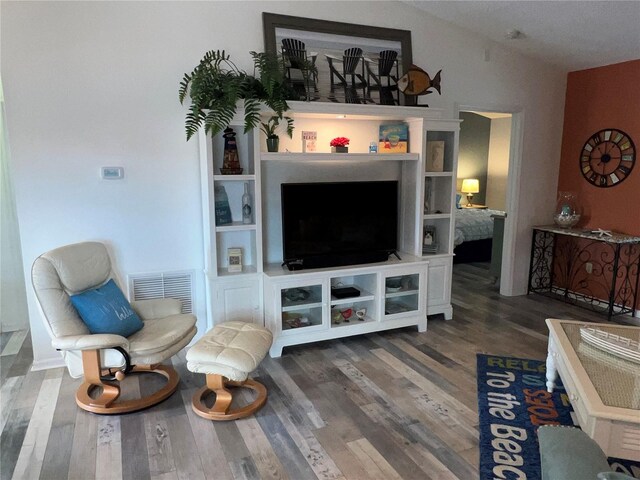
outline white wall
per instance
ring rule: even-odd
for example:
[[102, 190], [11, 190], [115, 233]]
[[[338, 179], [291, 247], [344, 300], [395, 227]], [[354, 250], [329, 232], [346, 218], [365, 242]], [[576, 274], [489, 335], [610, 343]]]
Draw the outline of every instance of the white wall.
[[[493, 106], [516, 105], [524, 110], [524, 136], [520, 210], [517, 214], [516, 291], [525, 293], [531, 225], [546, 221], [554, 207], [560, 146], [565, 85], [564, 72], [519, 55], [399, 2], [3, 2], [1, 23], [2, 67], [26, 275], [36, 255], [59, 245], [90, 239], [108, 240], [121, 273], [203, 268], [203, 253], [197, 141], [184, 142], [184, 109], [177, 101], [177, 88], [183, 74], [192, 70], [207, 49], [225, 49], [240, 68], [251, 69], [250, 50], [263, 50], [261, 11], [412, 30], [414, 62], [432, 73], [442, 68], [442, 96], [430, 94], [427, 102], [453, 116], [456, 103]], [[43, 327], [31, 288], [27, 288], [35, 358], [40, 366], [58, 358]], [[99, 166], [116, 165], [125, 167], [125, 180], [108, 182], [98, 179]], [[197, 310], [202, 326], [204, 319], [204, 282], [200, 274]], [[484, 62], [485, 47], [491, 47], [491, 62]]]
[[509, 157], [511, 130], [511, 118], [504, 118], [492, 119], [491, 124], [487, 173], [487, 180], [486, 203], [489, 208], [506, 211], [506, 198], [509, 163]]

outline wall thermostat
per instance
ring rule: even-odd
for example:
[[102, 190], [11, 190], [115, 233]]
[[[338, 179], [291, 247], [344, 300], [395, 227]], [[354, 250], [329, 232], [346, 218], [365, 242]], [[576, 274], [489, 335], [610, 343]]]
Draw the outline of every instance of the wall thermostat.
[[107, 179], [111, 180], [122, 179], [124, 176], [124, 171], [123, 167], [101, 167], [101, 175], [102, 179]]

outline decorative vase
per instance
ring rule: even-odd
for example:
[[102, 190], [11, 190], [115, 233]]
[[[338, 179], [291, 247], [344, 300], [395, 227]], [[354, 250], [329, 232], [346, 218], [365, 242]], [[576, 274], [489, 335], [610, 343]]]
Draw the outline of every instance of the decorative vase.
[[279, 146], [279, 137], [275, 136], [277, 137], [269, 137], [266, 139], [267, 147], [267, 151], [270, 152], [278, 152]]
[[556, 225], [562, 228], [570, 228], [577, 224], [581, 217], [581, 209], [578, 204], [576, 195], [572, 192], [559, 192], [556, 208], [553, 218]]
[[249, 183], [245, 181], [244, 186], [244, 193], [242, 197], [242, 224], [252, 224], [252, 207], [251, 196], [249, 192]]
[[331, 147], [332, 154], [333, 153], [348, 153], [348, 146], [334, 146], [336, 147]]

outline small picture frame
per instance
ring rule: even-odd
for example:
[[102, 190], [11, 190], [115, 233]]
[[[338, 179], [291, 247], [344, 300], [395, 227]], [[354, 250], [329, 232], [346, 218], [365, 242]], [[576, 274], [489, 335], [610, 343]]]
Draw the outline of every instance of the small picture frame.
[[242, 262], [242, 249], [234, 247], [234, 248], [227, 248], [228, 264], [228, 272], [241, 272], [243, 267]]
[[439, 141], [428, 141], [426, 151], [426, 164], [425, 168], [427, 172], [444, 172], [444, 166], [445, 141], [437, 140]]
[[379, 126], [379, 132], [378, 149], [377, 153], [384, 154], [408, 153], [408, 125], [403, 123], [401, 124], [384, 124]]
[[317, 142], [317, 131], [302, 131], [302, 153], [316, 152]]
[[436, 227], [433, 225], [425, 225], [423, 229], [423, 241], [422, 250], [423, 254], [434, 254], [438, 252], [438, 248]]

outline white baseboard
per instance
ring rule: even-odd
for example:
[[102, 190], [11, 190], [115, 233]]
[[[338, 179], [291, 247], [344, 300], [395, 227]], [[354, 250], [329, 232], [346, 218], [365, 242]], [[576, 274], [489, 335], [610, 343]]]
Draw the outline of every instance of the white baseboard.
[[50, 369], [55, 368], [63, 367], [67, 368], [64, 360], [61, 356], [57, 358], [52, 358], [34, 361], [31, 367], [31, 371], [37, 371]]

